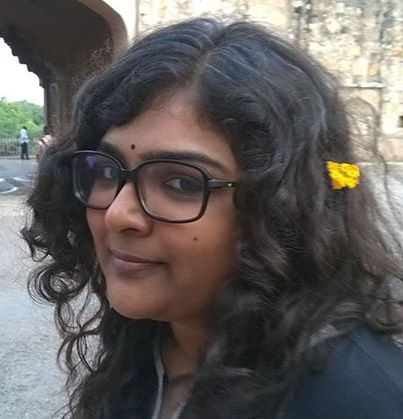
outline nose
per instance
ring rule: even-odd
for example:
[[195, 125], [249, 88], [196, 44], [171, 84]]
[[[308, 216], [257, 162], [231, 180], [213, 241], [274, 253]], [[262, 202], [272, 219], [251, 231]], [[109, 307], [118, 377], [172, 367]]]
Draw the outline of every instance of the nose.
[[112, 232], [117, 233], [125, 231], [133, 231], [138, 235], [147, 236], [152, 230], [152, 220], [142, 209], [137, 197], [134, 186], [131, 182], [127, 182], [119, 192], [112, 203], [106, 211], [105, 216], [105, 222], [106, 228]]

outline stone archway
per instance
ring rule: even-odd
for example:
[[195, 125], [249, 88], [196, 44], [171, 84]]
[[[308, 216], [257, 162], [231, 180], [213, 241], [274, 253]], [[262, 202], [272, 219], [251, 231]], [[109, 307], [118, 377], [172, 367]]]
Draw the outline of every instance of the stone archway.
[[0, 35], [10, 47], [21, 63], [27, 65], [28, 70], [36, 73], [44, 90], [46, 123], [57, 133], [63, 131], [70, 118], [71, 100], [81, 80], [96, 67], [107, 63], [113, 54], [128, 43], [127, 32], [120, 15], [102, 0], [43, 0], [39, 1], [25, 0], [0, 0]]
[[113, 48], [113, 54], [117, 53], [126, 48], [130, 39], [133, 38], [137, 30], [137, 6], [138, 1], [132, 0], [132, 7], [126, 3], [130, 2], [123, 2], [120, 0], [76, 0], [78, 1], [104, 19], [107, 23], [111, 32]]

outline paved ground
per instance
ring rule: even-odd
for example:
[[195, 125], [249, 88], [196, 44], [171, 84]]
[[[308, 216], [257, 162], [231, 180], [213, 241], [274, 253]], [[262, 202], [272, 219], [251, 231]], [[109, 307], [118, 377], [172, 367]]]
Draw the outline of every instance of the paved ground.
[[0, 159], [0, 197], [5, 196], [20, 196], [25, 194], [27, 189], [31, 186], [37, 165], [36, 160], [32, 159], [28, 160], [6, 159]]
[[0, 419], [49, 419], [61, 404], [61, 385], [64, 379], [55, 362], [58, 343], [53, 323], [53, 316], [49, 307], [34, 305], [27, 295], [25, 287], [27, 275], [32, 266], [27, 254], [24, 244], [17, 234], [24, 220], [24, 210], [19, 198], [0, 198], [0, 243], [4, 244], [0, 248], [0, 376]]
[[0, 179], [6, 179], [0, 182], [0, 254], [0, 419], [48, 419], [65, 402], [61, 392], [64, 376], [57, 366], [55, 360], [59, 341], [55, 331], [52, 310], [48, 307], [35, 305], [27, 296], [26, 287], [27, 274], [33, 265], [29, 258], [25, 244], [17, 234], [27, 216], [22, 201], [35, 171], [36, 165], [35, 161], [8, 161], [0, 160]]
[[27, 189], [31, 186], [34, 177], [37, 164], [35, 159], [25, 160], [14, 160], [0, 159], [0, 197], [5, 196], [20, 196], [25, 194]]
[[[36, 161], [0, 160], [0, 183], [0, 248], [0, 419], [50, 419], [52, 415], [64, 402], [62, 391], [64, 376], [57, 366], [55, 361], [59, 340], [54, 329], [52, 311], [48, 306], [35, 306], [28, 297], [25, 289], [28, 272], [34, 266], [29, 258], [25, 244], [17, 235], [27, 216], [23, 203], [24, 195], [27, 191], [35, 175]], [[403, 204], [403, 184], [392, 180], [391, 184], [394, 197]], [[403, 180], [403, 166], [397, 166], [392, 169]]]

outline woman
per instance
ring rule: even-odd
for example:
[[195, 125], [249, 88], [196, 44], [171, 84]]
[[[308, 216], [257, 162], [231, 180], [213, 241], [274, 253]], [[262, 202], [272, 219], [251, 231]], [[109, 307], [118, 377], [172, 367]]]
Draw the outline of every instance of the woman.
[[227, 419], [288, 418], [403, 418], [403, 356], [390, 336], [401, 331], [401, 318], [388, 286], [393, 279], [402, 279], [402, 271], [390, 251], [379, 224], [376, 205], [366, 180], [354, 163], [348, 124], [332, 80], [316, 62], [262, 27], [245, 22], [226, 23], [211, 19], [197, 19], [163, 28], [137, 41], [119, 60], [87, 82], [77, 97], [70, 135], [50, 147], [41, 164], [37, 186], [28, 200], [35, 218], [22, 232], [34, 256], [50, 260], [32, 276], [31, 290], [55, 305], [73, 391], [65, 418], [223, 418]]

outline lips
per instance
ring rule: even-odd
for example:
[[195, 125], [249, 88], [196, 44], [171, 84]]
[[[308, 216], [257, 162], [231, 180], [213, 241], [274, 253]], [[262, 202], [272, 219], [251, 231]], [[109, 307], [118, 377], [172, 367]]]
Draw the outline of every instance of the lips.
[[160, 267], [164, 264], [162, 262], [156, 261], [119, 251], [120, 250], [110, 249], [111, 258], [111, 262], [113, 267], [118, 273], [127, 274], [136, 274], [147, 271], [155, 268]]

